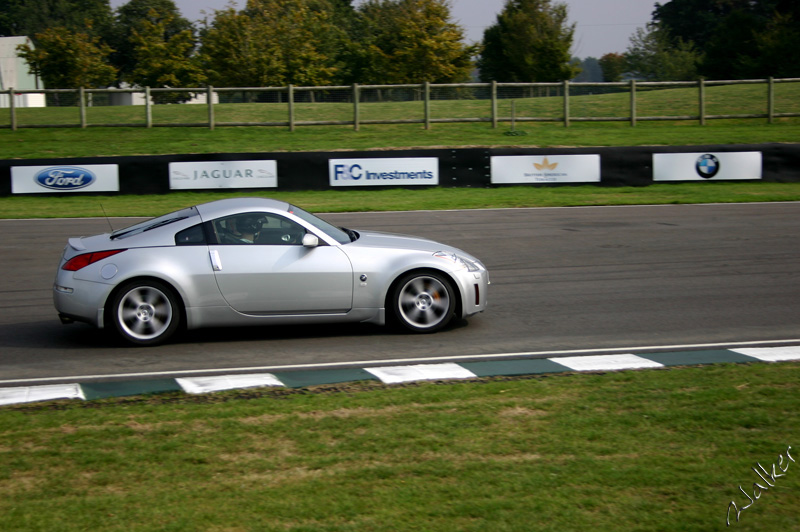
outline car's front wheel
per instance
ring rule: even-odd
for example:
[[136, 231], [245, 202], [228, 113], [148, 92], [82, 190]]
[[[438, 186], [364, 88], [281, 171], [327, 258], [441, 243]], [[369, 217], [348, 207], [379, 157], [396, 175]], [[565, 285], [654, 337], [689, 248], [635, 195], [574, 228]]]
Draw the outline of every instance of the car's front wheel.
[[127, 342], [138, 345], [155, 345], [163, 342], [173, 335], [180, 325], [181, 313], [178, 301], [172, 289], [160, 282], [152, 280], [142, 280], [132, 282], [122, 287], [112, 300], [110, 318], [117, 333]]
[[453, 318], [455, 307], [455, 297], [450, 282], [441, 274], [434, 272], [416, 272], [407, 275], [400, 280], [393, 293], [392, 300], [392, 307], [394, 315], [399, 323], [406, 329], [416, 332], [435, 332], [444, 327]]

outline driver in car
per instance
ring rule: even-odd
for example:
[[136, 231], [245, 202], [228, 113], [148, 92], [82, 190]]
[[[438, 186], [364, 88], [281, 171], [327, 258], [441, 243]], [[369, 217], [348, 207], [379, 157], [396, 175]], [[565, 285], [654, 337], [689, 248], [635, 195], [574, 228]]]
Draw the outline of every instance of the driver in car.
[[263, 226], [263, 222], [262, 218], [256, 215], [246, 215], [232, 218], [227, 221], [228, 231], [225, 235], [225, 239], [228, 243], [239, 244], [254, 244], [259, 236], [260, 231]]

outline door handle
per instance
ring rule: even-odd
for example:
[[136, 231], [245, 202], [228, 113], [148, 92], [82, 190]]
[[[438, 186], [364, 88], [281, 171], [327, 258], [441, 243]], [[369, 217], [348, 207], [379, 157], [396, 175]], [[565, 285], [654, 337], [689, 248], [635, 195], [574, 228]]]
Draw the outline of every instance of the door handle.
[[219, 254], [217, 250], [210, 250], [209, 253], [212, 267], [213, 271], [217, 272], [218, 271], [222, 271], [222, 267], [221, 260]]

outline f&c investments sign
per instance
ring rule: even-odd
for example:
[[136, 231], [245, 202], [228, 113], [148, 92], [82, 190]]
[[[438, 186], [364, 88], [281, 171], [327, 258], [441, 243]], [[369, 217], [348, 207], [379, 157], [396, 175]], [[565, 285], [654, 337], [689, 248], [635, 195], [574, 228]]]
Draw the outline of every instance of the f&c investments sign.
[[329, 159], [329, 183], [331, 187], [365, 186], [428, 185], [439, 185], [439, 161], [435, 156], [426, 158], [370, 158], [348, 159]]

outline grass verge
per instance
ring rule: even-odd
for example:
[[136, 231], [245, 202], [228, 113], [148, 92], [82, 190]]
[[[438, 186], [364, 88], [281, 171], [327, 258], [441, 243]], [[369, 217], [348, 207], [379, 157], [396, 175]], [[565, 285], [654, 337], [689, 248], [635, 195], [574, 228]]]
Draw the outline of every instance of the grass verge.
[[[751, 469], [758, 461], [768, 469], [791, 444], [796, 459], [800, 450], [800, 363], [780, 363], [637, 371], [385, 387], [370, 382], [317, 390], [253, 390], [194, 397], [177, 395], [0, 408], [0, 529], [49, 531], [244, 530], [272, 531], [485, 530], [707, 531], [724, 529], [727, 506], [732, 499], [741, 507], [748, 502], [737, 486], [752, 493], [754, 481], [764, 484]], [[790, 463], [788, 469], [732, 527], [741, 530], [799, 530], [800, 463]]]
[[622, 123], [574, 123], [570, 127], [549, 123], [518, 123], [515, 130], [525, 132], [525, 136], [507, 136], [510, 127], [507, 123], [496, 129], [485, 123], [434, 124], [428, 131], [417, 125], [365, 125], [358, 131], [346, 126], [303, 126], [292, 132], [282, 127], [222, 127], [212, 130], [201, 128], [81, 128], [0, 130], [0, 159], [19, 159], [210, 153], [262, 153], [292, 151], [364, 150], [419, 147], [518, 146], [534, 147], [631, 146], [666, 145], [676, 146], [730, 144], [795, 143], [800, 137], [800, 118], [787, 118], [770, 125], [761, 119], [711, 121], [704, 127], [692, 122], [643, 122], [635, 127]]
[[191, 205], [228, 197], [262, 195], [290, 202], [313, 212], [348, 212], [500, 208], [660, 204], [767, 202], [800, 200], [800, 183], [726, 182], [658, 184], [645, 187], [599, 187], [590, 185], [557, 187], [512, 187], [477, 189], [461, 188], [436, 188], [421, 190], [392, 189], [378, 190], [352, 190], [304, 191], [174, 192], [165, 195], [83, 196], [66, 195], [53, 197], [22, 196], [0, 197], [0, 219], [123, 216], [155, 216]]

